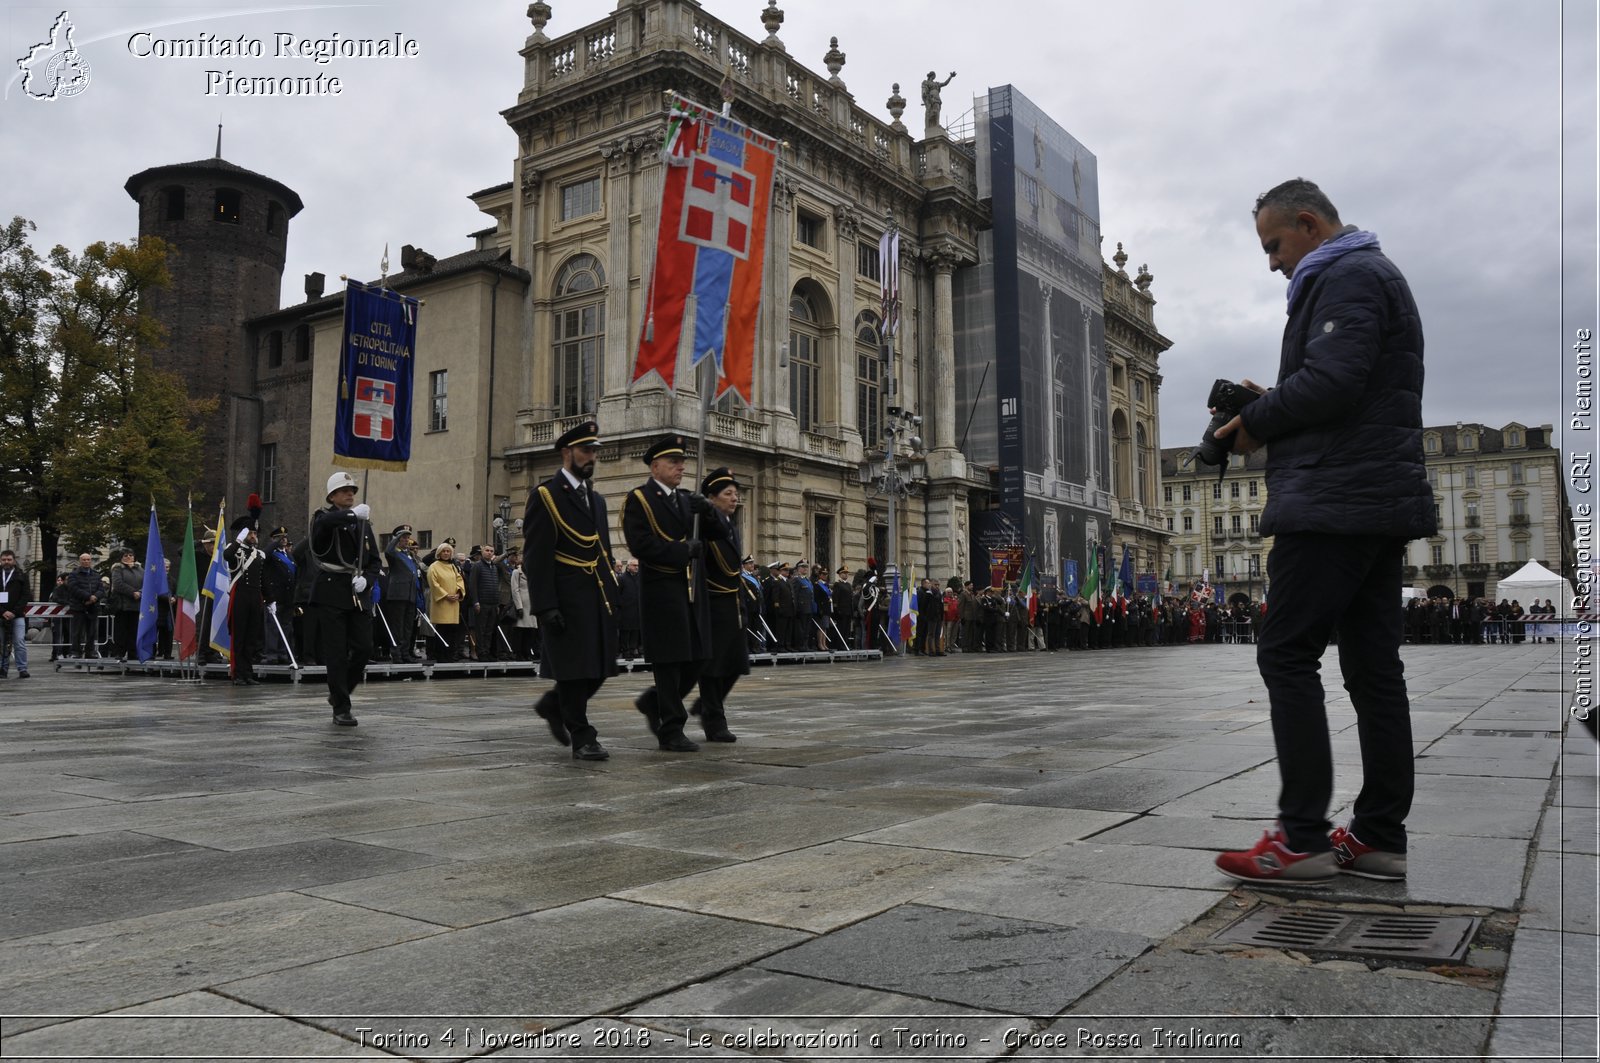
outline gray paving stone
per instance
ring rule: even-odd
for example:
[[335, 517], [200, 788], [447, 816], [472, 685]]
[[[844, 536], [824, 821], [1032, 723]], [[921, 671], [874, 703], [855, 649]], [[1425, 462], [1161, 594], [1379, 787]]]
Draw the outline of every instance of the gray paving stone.
[[0, 1049], [6, 1057], [53, 1057], [85, 1061], [172, 1056], [174, 1046], [181, 1046], [185, 1055], [195, 1058], [294, 1058], [361, 1057], [394, 1058], [390, 1054], [288, 1018], [264, 1012], [209, 992], [190, 992], [153, 1002], [4, 1037]]
[[837, 842], [617, 893], [619, 898], [823, 933], [922, 896], [952, 875], [964, 872], [988, 873], [1002, 866], [1004, 861], [969, 855], [855, 842]]
[[1217, 888], [1213, 851], [1151, 845], [1119, 845], [1098, 837], [1052, 848], [1033, 856], [1027, 863], [1042, 874], [1068, 879], [1091, 879], [1098, 882], [1182, 888]]
[[1079, 809], [1063, 809], [1047, 806], [977, 804], [857, 835], [854, 840], [952, 851], [1016, 857], [1028, 856], [1103, 830], [1128, 818], [1129, 814]]
[[750, 776], [747, 781], [752, 783], [836, 789], [849, 789], [878, 785], [887, 777], [906, 779], [931, 779], [940, 769], [957, 767], [962, 764], [961, 758], [921, 756], [895, 751], [812, 765], [804, 769], [790, 768]]
[[671, 815], [649, 828], [606, 835], [606, 839], [623, 845], [665, 848], [729, 859], [750, 860], [848, 838], [874, 825], [894, 823], [904, 818], [904, 813], [853, 803], [847, 806], [811, 798], [809, 794], [793, 797], [783, 787], [754, 787], [763, 792], [750, 808], [710, 815]]
[[1228, 883], [1219, 875], [1196, 882], [1194, 888], [1168, 888], [1063, 878], [1051, 869], [1029, 860], [982, 873], [953, 877], [916, 899], [918, 903], [1069, 926], [1120, 931], [1155, 939], [1165, 938], [1205, 913], [1228, 893]]
[[1274, 826], [1272, 818], [1252, 820], [1224, 819], [1184, 815], [1150, 814], [1133, 819], [1095, 836], [1095, 840], [1122, 845], [1153, 845], [1206, 850], [1214, 853], [1221, 850], [1247, 848], [1253, 845], [1260, 835]]
[[1105, 930], [1087, 930], [976, 913], [906, 905], [760, 961], [763, 968], [861, 985], [1015, 1015], [1049, 1015], [1058, 1012], [1151, 945], [1147, 938]]
[[[437, 926], [290, 893], [282, 893], [170, 911], [0, 942], [0, 997], [9, 1016], [77, 1016], [95, 1014], [274, 970], [294, 968], [327, 957], [364, 950], [440, 932]], [[46, 1025], [49, 1021], [8, 1018], [6, 1031]]]
[[1600, 852], [1600, 810], [1571, 806], [1555, 806], [1545, 811], [1536, 840], [1537, 847], [1543, 850], [1557, 850], [1594, 855]]
[[1003, 803], [1040, 805], [1128, 812], [1143, 812], [1188, 793], [1199, 790], [1220, 777], [1207, 772], [1144, 771], [1118, 766], [1089, 771], [1062, 781], [1043, 784], [1004, 799]]
[[666, 850], [593, 842], [558, 846], [494, 860], [453, 862], [325, 886], [303, 888], [302, 893], [444, 925], [461, 927], [574, 903], [640, 884], [674, 878], [722, 865], [720, 859]]
[[113, 831], [99, 834], [75, 835], [38, 840], [31, 843], [0, 846], [0, 885], [7, 885], [16, 880], [39, 874], [140, 859], [153, 855], [189, 850], [196, 848], [181, 842], [130, 832]]
[[355, 953], [268, 975], [225, 983], [222, 991], [253, 1006], [277, 1013], [309, 1017], [350, 1037], [360, 1025], [401, 1025], [405, 1022], [377, 1016], [431, 1016], [434, 1027], [465, 1022], [506, 1035], [527, 1029], [528, 1021], [550, 1025], [622, 1008], [669, 988], [702, 980], [804, 940], [801, 932], [606, 899], [597, 899], [393, 946]]
[[1587, 854], [1537, 851], [1522, 903], [1521, 928], [1569, 931], [1593, 935], [1597, 933], [1596, 911], [1600, 904], [1600, 869], [1594, 856]]
[[0, 938], [11, 938], [324, 884], [422, 866], [436, 862], [432, 857], [373, 846], [326, 839], [229, 853], [203, 849], [186, 849], [158, 854], [139, 860], [64, 869], [30, 876], [8, 886], [6, 906], [0, 912]]
[[[1033, 1027], [1029, 1022], [943, 1002], [853, 985], [746, 967], [653, 999], [629, 1011], [625, 1017], [636, 1023], [690, 1029], [695, 1037], [710, 1037], [712, 1044], [766, 1056], [788, 1050], [787, 1058], [885, 1058], [985, 1060], [1005, 1055], [1002, 1044], [1007, 1030]], [[808, 1037], [816, 1039], [817, 1047], [800, 1047]]]
[[[1058, 1046], [1031, 1045], [1017, 1054], [1028, 1058], [1058, 1054], [1090, 1055], [1349, 1058], [1420, 1058], [1476, 1055], [1486, 1036], [1496, 994], [1462, 985], [1396, 978], [1381, 973], [1332, 970], [1276, 960], [1158, 951], [1139, 958], [1071, 1008], [1046, 1034], [1061, 1039]], [[1210, 1048], [1189, 1030], [1225, 1040]], [[1169, 1043], [1172, 1036], [1190, 1036], [1190, 1046]], [[1153, 1031], [1158, 1027], [1168, 1035], [1164, 1044]], [[1116, 1037], [1140, 1039], [1117, 1045]]]

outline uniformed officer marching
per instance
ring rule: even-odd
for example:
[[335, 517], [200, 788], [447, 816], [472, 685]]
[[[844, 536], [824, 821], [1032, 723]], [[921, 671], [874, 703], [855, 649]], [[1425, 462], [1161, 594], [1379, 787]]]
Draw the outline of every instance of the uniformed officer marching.
[[367, 504], [353, 505], [359, 487], [349, 472], [336, 472], [328, 478], [326, 500], [330, 505], [313, 513], [309, 545], [317, 570], [310, 603], [317, 614], [316, 627], [321, 659], [325, 666], [334, 724], [356, 727], [357, 721], [351, 711], [351, 691], [362, 682], [372, 646], [372, 585], [381, 570], [381, 555], [368, 519], [370, 511]]
[[606, 503], [591, 487], [599, 447], [598, 424], [590, 419], [568, 430], [554, 443], [562, 464], [555, 474], [531, 493], [524, 515], [525, 546], [523, 559], [531, 610], [538, 619], [542, 642], [540, 676], [555, 680], [555, 688], [542, 696], [534, 707], [559, 743], [572, 746], [574, 760], [604, 760], [609, 757], [587, 717], [587, 703], [609, 677], [617, 674], [619, 592], [612, 562]]
[[263, 583], [265, 555], [259, 550], [254, 517], [242, 516], [229, 525], [232, 538], [222, 552], [230, 574], [229, 614], [228, 618], [230, 637], [230, 671], [234, 686], [260, 685], [254, 673], [254, 658], [262, 651], [264, 640], [264, 610]]
[[[663, 751], [697, 752], [699, 745], [682, 733], [688, 715], [682, 699], [694, 686], [702, 668], [711, 655], [711, 619], [703, 575], [704, 540], [724, 535], [724, 528], [706, 498], [679, 489], [685, 462], [685, 438], [670, 434], [654, 442], [643, 455], [652, 477], [629, 493], [623, 504], [622, 525], [628, 548], [640, 563], [641, 628], [644, 658], [651, 664], [655, 682], [635, 702]], [[696, 513], [700, 516], [699, 537], [694, 536]]]
[[705, 582], [710, 612], [710, 656], [699, 676], [700, 697], [696, 700], [694, 713], [699, 716], [707, 741], [732, 743], [737, 737], [728, 729], [725, 702], [739, 676], [750, 673], [746, 628], [749, 588], [742, 569], [742, 544], [739, 529], [731, 519], [740, 501], [740, 486], [731, 470], [720, 467], [707, 474], [699, 487], [715, 511], [701, 521], [720, 526], [721, 535], [706, 535], [705, 556]]

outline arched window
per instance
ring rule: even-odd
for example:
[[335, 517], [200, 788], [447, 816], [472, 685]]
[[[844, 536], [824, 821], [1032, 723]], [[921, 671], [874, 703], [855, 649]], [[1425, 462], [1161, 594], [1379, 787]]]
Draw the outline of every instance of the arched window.
[[284, 209], [281, 204], [276, 201], [269, 201], [266, 218], [266, 232], [275, 234], [279, 231], [283, 221]]
[[184, 220], [186, 202], [185, 191], [182, 187], [169, 187], [163, 191], [164, 219], [170, 221]]
[[791, 404], [801, 431], [813, 431], [820, 420], [821, 380], [821, 331], [818, 311], [810, 296], [802, 291], [797, 291], [792, 295], [790, 304], [791, 324], [789, 343], [790, 387]]
[[883, 415], [882, 380], [882, 359], [880, 321], [877, 315], [871, 311], [863, 311], [857, 318], [855, 353], [856, 357], [856, 416], [864, 446], [870, 449], [879, 446], [882, 441]]
[[553, 291], [554, 307], [553, 393], [558, 416], [567, 417], [593, 412], [598, 401], [597, 382], [602, 379], [605, 304], [603, 267], [593, 255], [581, 254], [568, 260], [558, 271]]
[[1125, 415], [1120, 408], [1112, 413], [1111, 425], [1114, 450], [1113, 455], [1113, 473], [1115, 480], [1115, 494], [1122, 499], [1133, 499], [1134, 489], [1132, 484], [1133, 464], [1132, 440]]

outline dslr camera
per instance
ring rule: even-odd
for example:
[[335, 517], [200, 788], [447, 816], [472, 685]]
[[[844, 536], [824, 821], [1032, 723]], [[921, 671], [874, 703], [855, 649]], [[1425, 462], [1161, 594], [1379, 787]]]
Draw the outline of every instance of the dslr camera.
[[1235, 436], [1231, 435], [1220, 440], [1215, 437], [1215, 430], [1234, 418], [1245, 406], [1259, 398], [1259, 393], [1249, 388], [1225, 379], [1218, 379], [1213, 382], [1206, 405], [1215, 411], [1205, 430], [1200, 445], [1194, 452], [1194, 460], [1209, 465], [1222, 465], [1233, 446]]

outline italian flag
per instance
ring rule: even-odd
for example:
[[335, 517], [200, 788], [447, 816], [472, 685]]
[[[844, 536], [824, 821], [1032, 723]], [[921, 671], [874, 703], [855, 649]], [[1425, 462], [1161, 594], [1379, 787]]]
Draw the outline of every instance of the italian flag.
[[1025, 568], [1019, 590], [1025, 601], [1028, 615], [1029, 626], [1033, 626], [1036, 622], [1038, 606], [1038, 596], [1036, 586], [1034, 563], [1030, 560]]
[[200, 605], [200, 592], [197, 572], [192, 507], [189, 512], [181, 554], [178, 581], [174, 594], [176, 609], [174, 620], [174, 636], [179, 648], [179, 658], [185, 660], [193, 658], [199, 649], [198, 632]]

